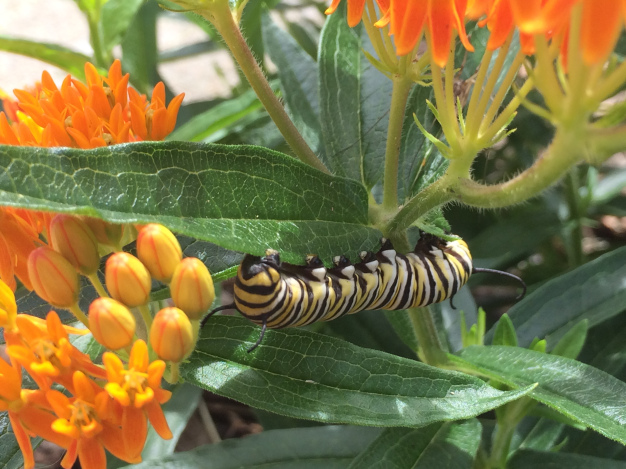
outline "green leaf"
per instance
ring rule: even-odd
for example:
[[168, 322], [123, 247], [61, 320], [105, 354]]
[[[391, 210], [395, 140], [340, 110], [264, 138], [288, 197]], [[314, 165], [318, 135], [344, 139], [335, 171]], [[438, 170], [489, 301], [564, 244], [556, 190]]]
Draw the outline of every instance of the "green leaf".
[[459, 373], [442, 370], [414, 361], [370, 349], [363, 349], [340, 340], [298, 329], [286, 331], [267, 330], [261, 346], [252, 353], [245, 351], [259, 338], [260, 328], [241, 318], [220, 316], [210, 319], [204, 327], [196, 348], [186, 363], [181, 365], [181, 374], [185, 380], [216, 393], [258, 408], [293, 417], [329, 422], [377, 426], [396, 426], [419, 427], [435, 422], [469, 418], [499, 406], [528, 392], [533, 386], [512, 392], [502, 392], [492, 388], [477, 378]]
[[[564, 424], [546, 418], [542, 418], [538, 420], [533, 418], [528, 418], [523, 420], [516, 430], [526, 430], [520, 427], [526, 426], [528, 430], [519, 444], [515, 444], [517, 449], [532, 450], [538, 450], [547, 451], [553, 448], [557, 443], [563, 431]], [[525, 422], [533, 421], [533, 424], [529, 429]]]
[[61, 68], [80, 80], [84, 82], [85, 78], [84, 67], [86, 62], [92, 61], [91, 57], [85, 55], [55, 44], [36, 42], [23, 39], [17, 39], [4, 36], [0, 36], [0, 50], [18, 54], [40, 60], [54, 66]]
[[567, 331], [551, 351], [552, 354], [562, 356], [567, 358], [576, 359], [580, 353], [584, 345], [587, 336], [588, 326], [588, 320], [586, 319], [574, 325], [569, 331]]
[[590, 366], [570, 359], [519, 348], [500, 346], [479, 347], [471, 346], [459, 352], [460, 359], [451, 355], [452, 361], [457, 361], [464, 370], [466, 364], [475, 371], [514, 387], [523, 387], [533, 383], [538, 383], [537, 387], [528, 396], [553, 408], [576, 421], [581, 423], [612, 439], [626, 443], [626, 384], [606, 373]]
[[[535, 337], [545, 338], [553, 346], [570, 328], [572, 323], [588, 319], [590, 328], [623, 311], [626, 307], [626, 247], [622, 247], [544, 284], [510, 309], [508, 313], [515, 326], [520, 346], [528, 346]], [[494, 334], [493, 328], [488, 335]]]
[[534, 451], [530, 450], [525, 450], [517, 453], [507, 461], [507, 469], [534, 469], [539, 467], [542, 469], [560, 469], [564, 468], [571, 469], [587, 469], [591, 468], [614, 469], [626, 469], [626, 462], [575, 454]]
[[231, 277], [235, 275], [236, 268], [241, 262], [243, 255], [237, 252], [228, 250], [212, 243], [179, 236], [178, 238], [182, 248], [185, 257], [195, 257], [199, 259], [206, 265], [210, 272], [213, 280], [216, 283]]
[[318, 68], [316, 63], [307, 53], [303, 51], [291, 36], [275, 25], [267, 11], [262, 16], [263, 33], [269, 56], [276, 66], [280, 80], [282, 93], [290, 115], [296, 127], [314, 152], [323, 158], [323, 145], [319, 117], [319, 101], [317, 85]]
[[157, 68], [157, 60], [158, 52], [156, 40], [156, 19], [160, 9], [157, 2], [150, 1], [143, 4], [139, 11], [135, 16], [121, 43], [122, 49], [122, 61], [125, 71], [129, 72], [133, 86], [143, 93], [149, 94], [154, 86], [160, 79]]
[[360, 63], [362, 59], [360, 40], [358, 35], [360, 26], [353, 30], [349, 28], [343, 15], [338, 12], [328, 17], [321, 34], [318, 62], [319, 66], [320, 116], [321, 129], [326, 149], [324, 161], [333, 173], [361, 181], [361, 138], [359, 120], [355, 118], [360, 102]]
[[493, 345], [517, 346], [517, 338], [514, 326], [507, 313], [505, 313], [499, 320], [495, 326], [495, 330], [492, 342]]
[[306, 253], [316, 253], [328, 261], [337, 254], [355, 255], [362, 250], [375, 250], [381, 233], [367, 226], [367, 196], [362, 186], [356, 182], [324, 174], [286, 155], [259, 147], [167, 142], [153, 142], [123, 145], [86, 151], [70, 149], [40, 149], [8, 146], [0, 147], [0, 205], [92, 215], [114, 222], [144, 223], [154, 221], [162, 223], [180, 233], [217, 244], [228, 249], [262, 255], [267, 248], [279, 249], [285, 261], [302, 263]]
[[[364, 311], [357, 314], [348, 315], [335, 320], [324, 323], [323, 332], [325, 333], [329, 332], [336, 336], [361, 347], [371, 348], [411, 359], [415, 358], [415, 352], [404, 344], [390, 323], [384, 311]], [[400, 313], [406, 315], [405, 310]]]
[[426, 137], [415, 123], [413, 114], [428, 132], [436, 137], [441, 137], [441, 129], [433, 114], [426, 103], [434, 100], [432, 88], [417, 85], [410, 91], [404, 118], [399, 159], [399, 181], [398, 194], [399, 200], [405, 202], [441, 177], [448, 166], [448, 160], [441, 155], [433, 143]]
[[626, 168], [621, 168], [623, 169], [616, 170], [608, 174], [601, 180], [597, 184], [593, 190], [592, 201], [593, 204], [601, 204], [606, 203], [621, 193], [626, 185]]
[[[239, 96], [230, 99], [212, 107], [206, 111], [195, 115], [184, 124], [174, 130], [167, 138], [168, 141], [184, 140], [185, 141], [203, 141], [208, 143], [215, 142], [227, 135], [230, 128], [235, 124], [256, 111], [262, 109], [262, 105], [253, 90], [249, 90]], [[275, 89], [275, 83], [271, 83]]]
[[455, 352], [463, 348], [461, 330], [461, 310], [464, 314], [467, 327], [478, 322], [477, 308], [469, 288], [463, 288], [453, 297], [453, 303], [455, 308], [452, 307], [449, 300], [431, 306], [437, 314], [441, 315], [441, 322], [445, 328], [448, 344], [451, 351]]
[[113, 47], [119, 44], [129, 28], [134, 17], [144, 2], [143, 0], [108, 0], [103, 5], [101, 14], [102, 36], [102, 45], [105, 51], [111, 51]]
[[196, 449], [156, 460], [148, 460], [138, 465], [128, 466], [128, 468], [154, 468], [181, 469], [196, 468], [225, 469], [256, 468], [261, 469], [311, 469], [315, 468], [334, 469], [345, 468], [354, 457], [361, 451], [380, 433], [380, 429], [339, 426], [318, 427], [268, 431], [238, 439], [231, 439], [215, 444], [203, 446]]
[[202, 396], [202, 389], [188, 384], [182, 384], [175, 389], [170, 400], [162, 406], [169, 427], [172, 431], [174, 437], [169, 440], [163, 440], [156, 432], [152, 426], [149, 427], [147, 439], [142, 452], [142, 458], [144, 461], [161, 459], [174, 453], [176, 445], [190, 418], [195, 411]]
[[367, 449], [354, 459], [348, 469], [373, 468], [390, 469], [447, 469], [471, 469], [481, 440], [481, 425], [475, 418], [461, 423], [437, 423], [418, 429], [394, 428], [385, 430]]

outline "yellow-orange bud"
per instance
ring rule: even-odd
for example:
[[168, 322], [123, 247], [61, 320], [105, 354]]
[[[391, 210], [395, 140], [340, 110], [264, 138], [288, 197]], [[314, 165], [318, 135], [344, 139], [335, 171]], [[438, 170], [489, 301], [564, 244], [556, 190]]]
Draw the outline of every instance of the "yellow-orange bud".
[[63, 214], [53, 216], [50, 226], [50, 233], [51, 243], [55, 250], [61, 254], [81, 273], [87, 275], [95, 273], [99, 267], [100, 261], [100, 257], [98, 251], [98, 243], [90, 228], [81, 220], [75, 216]]
[[129, 309], [121, 303], [111, 298], [98, 298], [92, 302], [89, 308], [89, 328], [96, 340], [105, 347], [112, 350], [117, 350], [129, 346], [132, 342], [135, 331], [136, 325], [135, 319]]
[[168, 361], [179, 362], [190, 352], [194, 344], [192, 328], [190, 321], [183, 311], [175, 307], [168, 307], [161, 310], [155, 315], [150, 331], [150, 343], [153, 349], [161, 359]]
[[151, 280], [149, 272], [141, 261], [129, 253], [123, 252], [119, 252], [110, 256], [106, 263], [105, 270], [105, 280], [108, 291], [112, 297], [130, 307], [134, 307], [146, 304], [148, 302], [151, 289]]
[[100, 219], [85, 216], [80, 218], [85, 222], [85, 224], [89, 227], [99, 243], [111, 246], [117, 246], [121, 239], [122, 238], [124, 226], [120, 224], [110, 223]]
[[168, 283], [173, 275], [174, 270], [182, 258], [182, 250], [178, 241], [171, 231], [162, 225], [156, 224], [148, 224], [141, 229], [138, 235], [137, 242], [137, 253], [139, 258], [147, 268], [152, 277], [160, 281]]
[[43, 299], [54, 306], [62, 308], [68, 308], [76, 303], [79, 290], [79, 281], [77, 272], [67, 259], [57, 252], [46, 246], [38, 248], [31, 252], [28, 259], [28, 271], [30, 280], [36, 293]]
[[200, 319], [203, 314], [211, 305], [215, 297], [214, 285], [208, 269], [198, 258], [190, 257], [182, 260], [178, 265], [174, 271], [170, 285], [170, 292], [176, 306], [184, 311], [190, 319], [195, 320]]

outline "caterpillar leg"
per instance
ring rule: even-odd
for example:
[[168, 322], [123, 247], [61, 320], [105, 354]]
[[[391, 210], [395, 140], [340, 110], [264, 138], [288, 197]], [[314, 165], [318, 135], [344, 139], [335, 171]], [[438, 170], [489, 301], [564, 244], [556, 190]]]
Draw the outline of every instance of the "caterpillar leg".
[[248, 349], [247, 352], [248, 353], [252, 352], [255, 349], [259, 346], [263, 339], [267, 328], [267, 320], [264, 316], [261, 332], [259, 337], [255, 344]]

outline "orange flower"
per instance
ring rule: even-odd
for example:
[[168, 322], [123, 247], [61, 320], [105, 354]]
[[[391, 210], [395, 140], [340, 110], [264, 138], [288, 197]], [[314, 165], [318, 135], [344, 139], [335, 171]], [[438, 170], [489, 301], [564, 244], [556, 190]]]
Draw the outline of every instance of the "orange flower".
[[69, 439], [52, 431], [51, 426], [55, 416], [51, 413], [43, 392], [39, 390], [22, 390], [22, 382], [21, 371], [11, 366], [0, 357], [0, 411], [7, 411], [12, 428], [23, 456], [25, 469], [31, 469], [35, 466], [32, 447], [29, 435], [38, 435], [62, 447], [67, 448], [71, 442]]
[[42, 325], [43, 321], [30, 315], [20, 314], [16, 316], [16, 324], [19, 331], [20, 343], [10, 343], [8, 349], [9, 356], [23, 366], [42, 389], [49, 389], [52, 381], [58, 382], [72, 392], [72, 376], [75, 370], [82, 370], [95, 377], [105, 379], [106, 373], [101, 368], [93, 364], [88, 355], [81, 352], [69, 342], [69, 333], [76, 334], [76, 333], [85, 334], [90, 331], [71, 328], [62, 324], [56, 312], [52, 311], [46, 316], [45, 329]]
[[147, 418], [160, 436], [165, 439], [171, 439], [172, 435], [160, 405], [168, 401], [171, 396], [170, 392], [161, 388], [161, 380], [166, 364], [161, 360], [155, 360], [150, 364], [147, 345], [143, 340], [138, 340], [134, 343], [130, 355], [127, 369], [118, 356], [110, 352], [106, 352], [103, 356], [103, 363], [106, 369], [108, 380], [105, 389], [123, 408], [122, 427], [129, 454], [138, 456], [141, 452], [145, 443], [147, 432]]
[[[390, 33], [394, 38], [397, 56], [404, 56], [414, 51], [421, 37], [425, 27], [428, 32], [427, 39], [435, 63], [441, 67], [445, 66], [450, 52], [453, 29], [457, 29], [460, 40], [469, 52], [474, 50], [467, 36], [464, 23], [467, 0], [376, 0], [383, 16], [375, 25], [380, 27], [385, 26], [389, 21]], [[363, 12], [365, 0], [348, 0], [348, 22], [350, 26], [355, 26], [359, 22]], [[333, 13], [341, 0], [333, 0], [331, 6], [326, 10], [327, 14]]]
[[67, 437], [72, 440], [67, 452], [61, 463], [64, 468], [71, 468], [78, 456], [82, 467], [93, 469], [106, 469], [106, 459], [105, 448], [117, 457], [131, 463], [139, 462], [142, 458], [129, 454], [126, 449], [122, 429], [110, 421], [111, 412], [109, 406], [110, 399], [107, 393], [80, 371], [75, 371], [72, 378], [74, 398], [69, 398], [59, 391], [51, 390], [46, 393], [47, 398], [58, 417], [52, 424], [52, 429], [59, 434]]
[[[184, 94], [179, 94], [165, 107], [165, 90], [162, 82], [154, 87], [151, 101], [128, 86], [129, 74], [122, 75], [120, 61], [116, 60], [110, 68], [106, 77], [100, 76], [96, 68], [88, 62], [85, 66], [87, 85], [68, 75], [58, 88], [47, 71], [43, 71], [40, 84], [30, 89], [14, 90], [17, 102], [3, 96], [3, 105], [8, 115], [0, 111], [0, 144], [51, 147], [66, 146], [86, 149], [147, 139], [161, 140], [173, 130]], [[28, 289], [32, 289], [26, 269], [26, 260], [33, 249], [44, 244], [38, 237], [49, 224], [52, 215], [0, 207], [0, 276], [14, 291], [16, 287], [15, 275]]]
[[47, 229], [51, 216], [42, 212], [35, 212], [3, 206], [0, 210], [0, 277], [14, 292], [16, 287], [15, 276], [29, 289], [33, 289], [28, 274], [27, 262], [30, 254], [34, 249], [45, 244], [39, 238], [39, 233]]

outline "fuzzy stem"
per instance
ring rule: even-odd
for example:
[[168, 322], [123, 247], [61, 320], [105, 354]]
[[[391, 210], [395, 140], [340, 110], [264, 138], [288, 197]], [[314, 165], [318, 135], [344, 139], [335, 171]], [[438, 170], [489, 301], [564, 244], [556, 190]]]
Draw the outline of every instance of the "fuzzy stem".
[[214, 7], [210, 11], [206, 10], [198, 12], [214, 25], [224, 40], [241, 69], [261, 102], [291, 148], [300, 160], [321, 171], [330, 173], [324, 165], [317, 157], [300, 134], [271, 88], [263, 72], [259, 66], [233, 18], [227, 2], [215, 2]]
[[89, 322], [87, 317], [83, 312], [78, 305], [78, 303], [74, 303], [70, 308], [70, 310], [79, 321], [88, 328], [89, 328]]
[[108, 298], [109, 296], [97, 275], [97, 273], [94, 273], [87, 276], [90, 281], [94, 287], [99, 296], [104, 298]]
[[412, 83], [406, 76], [400, 76], [396, 75], [393, 79], [393, 86], [388, 127], [385, 158], [383, 193], [383, 208], [387, 210], [395, 210], [398, 205], [398, 177], [399, 159], [402, 130], [407, 100]]
[[153, 320], [149, 307], [146, 305], [142, 305], [138, 307], [138, 308], [141, 314], [147, 329], [149, 335], [149, 333]]

